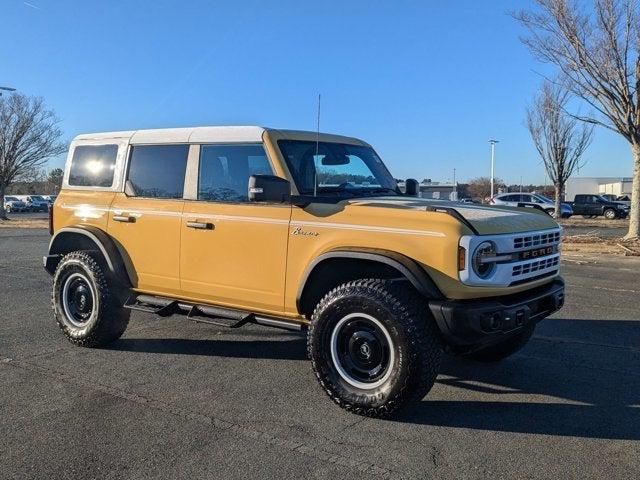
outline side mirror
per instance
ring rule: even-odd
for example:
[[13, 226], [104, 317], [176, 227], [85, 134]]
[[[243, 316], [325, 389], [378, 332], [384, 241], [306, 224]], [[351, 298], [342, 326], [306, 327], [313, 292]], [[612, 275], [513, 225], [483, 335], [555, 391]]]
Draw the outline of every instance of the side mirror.
[[405, 192], [407, 196], [418, 196], [419, 190], [419, 183], [417, 180], [413, 179], [406, 179], [405, 184]]
[[248, 185], [248, 198], [250, 202], [261, 202], [282, 203], [290, 201], [291, 193], [291, 186], [288, 180], [276, 176], [268, 175], [250, 175]]

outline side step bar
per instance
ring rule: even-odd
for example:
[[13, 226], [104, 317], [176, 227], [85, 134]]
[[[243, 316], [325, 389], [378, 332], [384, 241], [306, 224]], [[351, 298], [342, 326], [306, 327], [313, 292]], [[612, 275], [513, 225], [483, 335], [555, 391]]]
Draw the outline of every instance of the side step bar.
[[155, 314], [165, 318], [175, 314], [186, 315], [187, 319], [200, 323], [205, 323], [228, 328], [239, 328], [249, 323], [256, 324], [289, 330], [300, 331], [307, 327], [303, 324], [284, 319], [258, 315], [250, 312], [215, 306], [188, 303], [168, 298], [139, 294], [128, 298], [123, 307], [132, 310]]

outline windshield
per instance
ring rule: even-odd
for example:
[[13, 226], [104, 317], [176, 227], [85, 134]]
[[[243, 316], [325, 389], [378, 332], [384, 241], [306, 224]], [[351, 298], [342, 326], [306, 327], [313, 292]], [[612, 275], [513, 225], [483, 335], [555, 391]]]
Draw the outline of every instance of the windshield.
[[293, 140], [279, 140], [278, 144], [301, 195], [318, 195], [347, 196], [392, 195], [398, 194], [397, 184], [381, 160], [371, 147], [337, 143]]

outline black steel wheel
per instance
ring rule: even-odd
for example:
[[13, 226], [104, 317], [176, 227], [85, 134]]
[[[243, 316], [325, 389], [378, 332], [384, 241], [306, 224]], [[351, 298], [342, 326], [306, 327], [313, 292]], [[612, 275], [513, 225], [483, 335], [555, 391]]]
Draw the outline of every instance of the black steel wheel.
[[81, 273], [76, 272], [67, 277], [63, 286], [62, 299], [63, 306], [66, 317], [72, 324], [78, 327], [82, 327], [90, 318], [94, 310], [95, 304], [94, 300], [95, 294], [88, 278]]
[[343, 379], [355, 387], [366, 389], [375, 388], [383, 383], [391, 373], [391, 367], [395, 360], [395, 351], [391, 337], [387, 330], [379, 320], [365, 313], [350, 313], [338, 321], [331, 334], [331, 356], [338, 372]]

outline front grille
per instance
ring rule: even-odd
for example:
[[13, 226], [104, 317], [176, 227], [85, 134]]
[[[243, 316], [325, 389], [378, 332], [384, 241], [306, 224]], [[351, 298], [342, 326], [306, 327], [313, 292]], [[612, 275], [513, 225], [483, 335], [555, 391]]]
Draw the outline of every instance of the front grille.
[[554, 256], [556, 257], [545, 258], [514, 266], [512, 270], [512, 276], [514, 277], [531, 274], [536, 272], [558, 266], [559, 262], [559, 256]]
[[547, 245], [557, 243], [560, 241], [560, 234], [559, 230], [554, 232], [544, 233], [515, 237], [513, 240], [513, 248], [517, 250], [521, 249]]

